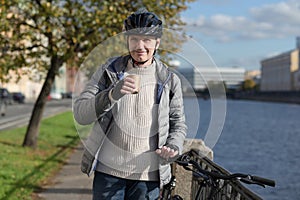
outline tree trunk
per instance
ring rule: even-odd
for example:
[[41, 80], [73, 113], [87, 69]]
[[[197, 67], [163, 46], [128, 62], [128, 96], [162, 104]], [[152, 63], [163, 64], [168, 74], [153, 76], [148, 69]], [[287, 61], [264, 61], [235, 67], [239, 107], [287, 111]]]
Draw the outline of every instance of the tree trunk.
[[47, 76], [37, 100], [36, 101], [34, 106], [26, 133], [23, 143], [23, 146], [27, 146], [32, 148], [36, 148], [38, 139], [40, 123], [41, 120], [43, 115], [45, 104], [46, 104], [48, 95], [50, 94], [51, 88], [55, 79], [55, 77], [59, 69], [63, 62], [56, 56], [51, 57], [51, 66], [47, 74]]

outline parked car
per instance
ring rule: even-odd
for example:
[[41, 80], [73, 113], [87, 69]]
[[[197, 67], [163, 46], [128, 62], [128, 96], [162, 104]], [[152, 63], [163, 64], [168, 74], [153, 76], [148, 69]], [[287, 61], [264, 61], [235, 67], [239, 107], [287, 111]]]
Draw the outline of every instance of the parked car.
[[24, 103], [25, 101], [25, 96], [20, 92], [13, 92], [12, 95], [13, 100], [18, 103]]
[[62, 93], [62, 97], [63, 99], [68, 98], [72, 98], [73, 93], [71, 92], [65, 92], [67, 93]]
[[13, 102], [13, 99], [11, 93], [5, 88], [0, 88], [0, 97], [3, 102], [7, 105], [9, 104], [10, 106]]
[[51, 92], [49, 96], [48, 97], [49, 100], [61, 100], [63, 98], [61, 93]]

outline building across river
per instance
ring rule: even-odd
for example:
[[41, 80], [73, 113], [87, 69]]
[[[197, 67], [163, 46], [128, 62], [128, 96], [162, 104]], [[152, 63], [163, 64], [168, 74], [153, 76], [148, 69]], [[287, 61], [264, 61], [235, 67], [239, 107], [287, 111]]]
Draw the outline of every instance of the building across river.
[[197, 91], [201, 91], [205, 90], [210, 83], [212, 84], [223, 83], [225, 84], [227, 88], [235, 89], [236, 88], [240, 87], [245, 78], [245, 74], [246, 70], [243, 68], [236, 67], [228, 68], [223, 68], [219, 67], [221, 68], [178, 68], [177, 71], [183, 81], [183, 90], [186, 92], [191, 90], [192, 89], [197, 92]]

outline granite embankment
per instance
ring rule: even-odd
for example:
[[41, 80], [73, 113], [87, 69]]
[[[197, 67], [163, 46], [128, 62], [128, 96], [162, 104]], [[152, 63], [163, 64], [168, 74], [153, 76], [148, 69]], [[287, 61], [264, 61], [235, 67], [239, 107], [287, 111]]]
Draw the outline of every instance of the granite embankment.
[[274, 102], [289, 103], [300, 104], [300, 91], [286, 91], [276, 92], [258, 92], [251, 91], [247, 92], [238, 92], [231, 94], [228, 95], [227, 94], [228, 98], [237, 99], [250, 100], [263, 101]]
[[[175, 190], [175, 194], [179, 194], [184, 199], [190, 199], [191, 194], [192, 190], [192, 172], [186, 170], [182, 167], [178, 165], [173, 166], [173, 171], [175, 175], [177, 180]], [[186, 152], [190, 150], [190, 149], [194, 149], [198, 151], [203, 155], [207, 157], [212, 160], [213, 160], [213, 151], [204, 144], [203, 140], [199, 139], [186, 139], [184, 143], [184, 148], [183, 152]]]

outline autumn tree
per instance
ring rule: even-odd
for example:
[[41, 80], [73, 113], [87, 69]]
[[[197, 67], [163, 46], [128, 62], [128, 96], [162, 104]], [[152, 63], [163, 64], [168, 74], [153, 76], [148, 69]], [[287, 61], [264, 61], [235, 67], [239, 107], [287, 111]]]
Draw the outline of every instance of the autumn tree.
[[[95, 0], [1, 0], [0, 17], [1, 26], [0, 31], [0, 66], [0, 78], [4, 81], [7, 74], [11, 70], [18, 72], [18, 68], [25, 68], [44, 74], [44, 81], [43, 86], [34, 106], [24, 139], [23, 146], [36, 147], [39, 131], [39, 126], [43, 113], [45, 104], [53, 83], [60, 67], [65, 63], [71, 64], [73, 66], [79, 66], [85, 56], [100, 42], [122, 31], [123, 20], [133, 12], [142, 7], [154, 12], [164, 20], [165, 27], [174, 29], [179, 28], [184, 24], [180, 18], [180, 13], [187, 8], [187, 3], [195, 0], [166, 0], [162, 1], [140, 0], [123, 1], [105, 0], [103, 1]], [[174, 49], [178, 48], [177, 43], [172, 44]]]
[[242, 85], [242, 89], [246, 91], [248, 90], [252, 90], [256, 88], [256, 82], [254, 80], [250, 79], [246, 79], [243, 83]]

